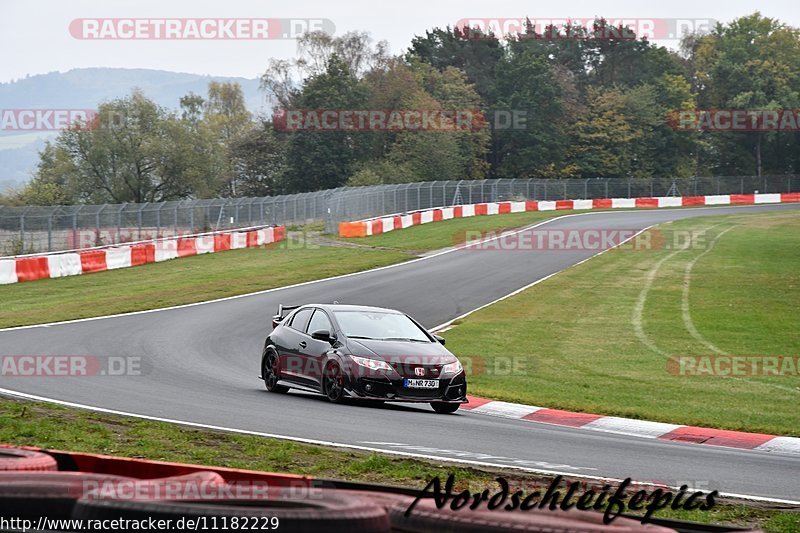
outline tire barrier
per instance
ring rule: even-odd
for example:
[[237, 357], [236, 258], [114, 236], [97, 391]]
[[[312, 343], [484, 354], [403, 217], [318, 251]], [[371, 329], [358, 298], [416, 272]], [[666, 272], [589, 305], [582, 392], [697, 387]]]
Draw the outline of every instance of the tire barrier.
[[0, 447], [0, 472], [13, 471], [53, 471], [57, 470], [57, 464], [55, 459], [51, 456], [40, 452], [15, 448], [10, 448]]
[[339, 494], [335, 490], [321, 489], [312, 497], [299, 497], [286, 489], [270, 490], [269, 497], [264, 499], [229, 498], [196, 500], [160, 500], [138, 501], [110, 499], [86, 499], [77, 501], [72, 518], [100, 520], [110, 519], [151, 520], [187, 520], [198, 521], [204, 518], [216, 518], [218, 523], [230, 523], [234, 519], [248, 519], [248, 524], [262, 524], [261, 520], [277, 520], [279, 524], [278, 530], [308, 533], [323, 531], [332, 533], [385, 532], [390, 531], [388, 518], [385, 510], [368, 498]]
[[[197, 529], [277, 529], [281, 531], [350, 533], [367, 532], [456, 532], [479, 533], [501, 531], [564, 533], [570, 532], [651, 533], [673, 532], [677, 526], [662, 519], [663, 525], [643, 524], [636, 517], [618, 516], [609, 524], [603, 524], [603, 513], [573, 510], [532, 509], [510, 512], [482, 507], [475, 510], [438, 505], [433, 498], [418, 499], [413, 490], [352, 483], [317, 480], [302, 476], [113, 457], [91, 454], [7, 447], [0, 445], [0, 463], [8, 468], [0, 473], [0, 517], [36, 520], [43, 515], [50, 519], [79, 520], [128, 520], [149, 521], [170, 520], [171, 527], [196, 529], [187, 522], [193, 520]], [[26, 469], [45, 468], [50, 470], [9, 470], [12, 464]]]

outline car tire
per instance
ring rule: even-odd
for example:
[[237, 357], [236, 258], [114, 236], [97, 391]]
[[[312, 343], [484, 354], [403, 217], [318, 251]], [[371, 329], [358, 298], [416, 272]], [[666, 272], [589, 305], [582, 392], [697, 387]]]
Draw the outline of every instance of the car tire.
[[119, 483], [135, 482], [133, 478], [104, 474], [76, 472], [44, 471], [2, 471], [0, 475], [0, 517], [13, 517], [29, 520], [37, 519], [44, 514], [50, 519], [70, 519], [76, 502], [87, 492], [87, 487], [114, 486]]
[[73, 513], [74, 519], [95, 520], [124, 519], [135, 520], [191, 520], [196, 523], [205, 517], [228, 518], [221, 524], [237, 524], [242, 529], [250, 529], [254, 522], [263, 529], [273, 517], [280, 521], [278, 529], [306, 533], [321, 531], [336, 533], [356, 533], [360, 532], [389, 533], [390, 529], [388, 517], [384, 507], [365, 497], [356, 497], [351, 494], [339, 494], [333, 490], [324, 490], [309, 497], [299, 497], [289, 489], [269, 486], [269, 498], [229, 498], [194, 500], [129, 500], [99, 499], [95, 500], [81, 499], [76, 503]]
[[57, 461], [51, 456], [41, 452], [16, 448], [4, 447], [0, 447], [0, 471], [53, 471], [57, 470]]
[[267, 348], [262, 359], [263, 363], [262, 374], [266, 389], [270, 392], [279, 393], [284, 393], [288, 392], [289, 388], [278, 384], [280, 378], [279, 373], [279, 368], [276, 369], [277, 363], [277, 354], [273, 351]]
[[456, 403], [436, 402], [429, 403], [436, 413], [443, 414], [451, 414], [455, 412], [460, 408], [460, 404]]
[[338, 363], [334, 361], [327, 363], [323, 376], [323, 393], [328, 401], [332, 403], [342, 403], [345, 397], [344, 390], [344, 377]]

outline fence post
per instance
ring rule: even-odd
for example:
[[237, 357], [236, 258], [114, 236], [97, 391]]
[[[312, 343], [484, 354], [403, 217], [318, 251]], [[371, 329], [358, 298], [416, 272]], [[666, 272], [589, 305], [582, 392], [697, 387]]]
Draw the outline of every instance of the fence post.
[[31, 206], [27, 206], [20, 216], [20, 244], [21, 250], [24, 254], [25, 231], [25, 216], [27, 212], [31, 209]]
[[97, 246], [98, 239], [102, 245], [103, 243], [100, 237], [101, 233], [100, 226], [100, 216], [102, 212], [109, 204], [105, 204], [96, 212], [96, 234], [95, 245]]
[[117, 242], [120, 242], [121, 235], [122, 217], [122, 213], [127, 203], [123, 203], [119, 210], [118, 209], [117, 218]]
[[588, 199], [588, 188], [589, 178], [586, 178], [584, 182], [584, 199]]
[[137, 213], [138, 229], [138, 233], [137, 240], [141, 240], [142, 226], [143, 222], [142, 217], [142, 212], [147, 203], [144, 203], [139, 209]]
[[52, 252], [52, 225], [53, 211], [51, 211], [48, 216], [48, 252]]

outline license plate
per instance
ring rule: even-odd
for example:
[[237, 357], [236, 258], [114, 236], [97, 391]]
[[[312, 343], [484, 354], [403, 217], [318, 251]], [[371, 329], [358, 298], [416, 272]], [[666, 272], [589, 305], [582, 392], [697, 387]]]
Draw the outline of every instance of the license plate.
[[426, 379], [409, 379], [407, 377], [404, 381], [404, 387], [409, 388], [430, 389], [434, 389], [438, 388], [439, 384], [438, 380]]

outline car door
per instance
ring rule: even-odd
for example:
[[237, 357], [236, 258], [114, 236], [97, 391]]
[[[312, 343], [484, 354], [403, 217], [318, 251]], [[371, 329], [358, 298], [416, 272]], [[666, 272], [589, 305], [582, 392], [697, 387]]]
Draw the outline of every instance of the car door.
[[309, 338], [305, 333], [309, 321], [315, 308], [301, 308], [292, 315], [290, 320], [283, 329], [281, 336], [281, 345], [277, 347], [279, 351], [280, 363], [280, 373], [282, 378], [300, 384], [313, 386], [314, 381], [310, 382], [305, 374], [303, 348], [307, 347]]
[[331, 321], [323, 309], [316, 308], [308, 324], [306, 331], [306, 346], [301, 348], [303, 360], [303, 367], [309, 380], [314, 382], [316, 386], [321, 387], [322, 381], [323, 367], [326, 357], [327, 352], [331, 349], [331, 344], [327, 341], [323, 341], [311, 338], [311, 334], [316, 331], [325, 330], [332, 333], [334, 332], [333, 326]]

